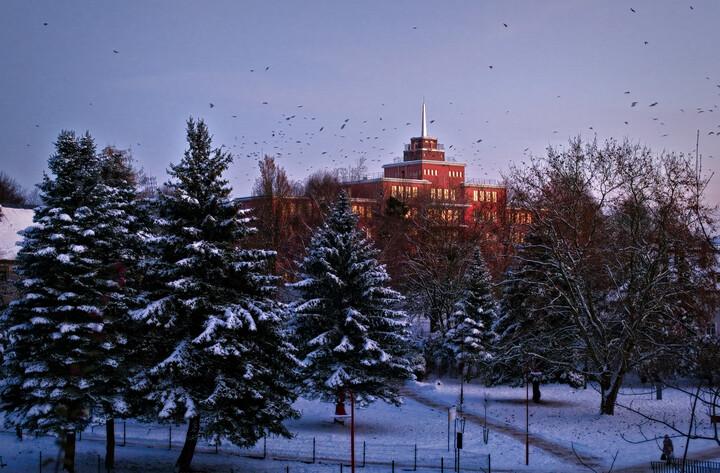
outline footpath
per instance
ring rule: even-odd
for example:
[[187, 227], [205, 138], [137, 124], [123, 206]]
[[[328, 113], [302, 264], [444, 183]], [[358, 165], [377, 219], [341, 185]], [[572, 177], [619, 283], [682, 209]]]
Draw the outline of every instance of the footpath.
[[[576, 453], [573, 449], [546, 439], [532, 436], [532, 446], [558, 458], [566, 463], [577, 465], [579, 471], [593, 471], [597, 473], [606, 472], [609, 467], [603, 459], [593, 455]], [[463, 414], [466, 420], [480, 426], [487, 425], [495, 432], [514, 439], [521, 443], [525, 442], [526, 432], [513, 426], [488, 419], [486, 420], [470, 411], [464, 411]], [[442, 411], [447, 410], [446, 406], [423, 396], [419, 393], [405, 386], [401, 391], [403, 395], [419, 403]], [[647, 473], [652, 471], [649, 461], [645, 460], [635, 465], [612, 469], [612, 473]], [[720, 446], [692, 454], [694, 460], [714, 460], [720, 456]], [[497, 468], [492, 471], [502, 471]], [[583, 468], [579, 460], [585, 465]]]
[[[579, 465], [578, 458], [586, 465], [596, 471], [600, 471], [605, 462], [599, 457], [586, 454], [577, 454], [570, 448], [547, 440], [542, 438], [532, 437], [532, 444], [533, 448], [540, 449], [570, 464], [574, 463]], [[513, 438], [519, 442], [524, 443], [526, 439], [526, 432], [509, 425], [498, 423], [489, 419], [486, 420], [473, 413], [465, 410], [463, 414], [466, 420], [481, 426], [486, 424], [493, 429], [494, 432]], [[400, 392], [405, 396], [419, 403], [442, 411], [447, 409], [447, 406], [427, 398], [412, 390], [405, 387]], [[628, 471], [624, 473], [632, 473]]]

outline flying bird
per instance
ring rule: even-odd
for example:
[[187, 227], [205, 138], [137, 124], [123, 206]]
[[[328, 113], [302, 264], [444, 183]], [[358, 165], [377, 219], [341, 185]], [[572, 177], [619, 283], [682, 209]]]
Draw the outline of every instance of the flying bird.
[[655, 102], [653, 103], [648, 106], [652, 107], [656, 106], [658, 103], [659, 102]]
[[117, 54], [120, 52], [117, 50], [113, 50], [114, 53]]
[[632, 102], [631, 107], [635, 107], [638, 103], [639, 102]]
[[505, 23], [502, 24], [507, 28], [509, 26]]
[[635, 10], [632, 8], [629, 9], [634, 13], [635, 13]]
[[209, 103], [210, 108], [213, 108], [215, 105], [213, 103]]

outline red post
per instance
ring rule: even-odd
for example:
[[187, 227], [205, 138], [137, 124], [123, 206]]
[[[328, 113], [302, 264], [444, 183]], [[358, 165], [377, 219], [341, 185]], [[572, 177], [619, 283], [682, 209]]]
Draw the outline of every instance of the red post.
[[350, 394], [351, 410], [351, 472], [355, 473], [355, 454], [354, 431], [354, 395], [352, 391], [348, 388], [343, 388], [342, 392], [346, 391]]

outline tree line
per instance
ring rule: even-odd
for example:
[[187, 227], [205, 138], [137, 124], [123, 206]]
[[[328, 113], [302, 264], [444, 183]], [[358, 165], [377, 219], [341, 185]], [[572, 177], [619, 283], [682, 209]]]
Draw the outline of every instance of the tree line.
[[397, 307], [400, 295], [387, 286], [389, 277], [376, 260], [371, 241], [360, 231], [346, 195], [333, 204], [325, 224], [317, 229], [308, 247], [302, 276], [292, 289], [297, 295], [292, 304], [280, 303], [276, 294], [279, 281], [269, 266], [275, 252], [246, 245], [252, 227], [246, 212], [238, 208], [222, 175], [232, 161], [232, 155], [213, 145], [204, 121], [187, 121], [188, 148], [180, 162], [169, 167], [170, 180], [153, 196], [139, 199], [136, 176], [126, 153], [109, 148], [97, 153], [91, 136], [61, 131], [40, 189], [41, 205], [35, 209], [34, 226], [25, 231], [17, 269], [19, 297], [0, 316], [3, 351], [3, 381], [0, 398], [6, 425], [38, 433], [55, 433], [62, 441], [65, 468], [73, 472], [76, 434], [95, 422], [105, 423], [107, 430], [106, 466], [114, 467], [114, 419], [132, 417], [140, 420], [188, 425], [185, 442], [176, 464], [180, 471], [189, 471], [198, 439], [249, 446], [268, 434], [291, 436], [282, 421], [300, 416], [292, 405], [299, 394], [333, 400], [345, 389], [351, 389], [361, 405], [378, 400], [399, 404], [398, 384], [412, 376], [407, 347], [406, 315]]
[[[509, 221], [454, 221], [438, 210], [439, 202], [406, 202], [394, 197], [380, 201], [363, 229], [341, 184], [344, 177], [362, 174], [363, 161], [349, 171], [316, 173], [302, 186], [291, 182], [271, 156], [262, 159], [251, 210], [242, 210], [222, 176], [234, 157], [213, 145], [205, 123], [188, 119], [188, 148], [182, 160], [169, 168], [170, 180], [155, 193], [139, 193], [138, 177], [125, 152], [108, 148], [97, 154], [91, 136], [62, 131], [42, 184], [34, 227], [26, 231], [18, 266], [20, 299], [4, 311], [0, 321], [4, 350], [2, 402], [7, 424], [39, 432], [57, 432], [64, 443], [66, 463], [72, 468], [74, 433], [95, 421], [105, 422], [108, 430], [107, 466], [112, 467], [115, 417], [188, 424], [188, 434], [177, 464], [182, 471], [189, 469], [197, 439], [228, 440], [238, 445], [251, 445], [267, 433], [290, 435], [282, 421], [299, 415], [291, 406], [299, 394], [337, 403], [348, 388], [362, 405], [378, 400], [399, 404], [398, 385], [415, 376], [448, 372], [494, 385], [533, 381], [533, 400], [540, 401], [540, 382], [561, 382], [576, 386], [592, 382], [600, 386], [600, 413], [613, 415], [619, 390], [629, 373], [660, 384], [684, 376], [701, 376], [708, 386], [718, 385], [718, 340], [708, 330], [717, 311], [718, 258], [714, 209], [703, 200], [709, 180], [700, 176], [690, 157], [668, 153], [659, 156], [631, 142], [572, 140], [566, 150], [549, 148], [547, 154], [511, 168], [506, 178], [509, 206], [530, 212], [532, 220], [514, 228]], [[308, 212], [297, 208], [310, 202]]]

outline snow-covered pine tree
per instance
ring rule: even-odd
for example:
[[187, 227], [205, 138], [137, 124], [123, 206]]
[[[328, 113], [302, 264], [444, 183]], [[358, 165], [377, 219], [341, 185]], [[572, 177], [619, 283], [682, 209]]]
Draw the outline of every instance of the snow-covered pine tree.
[[126, 395], [129, 390], [129, 379], [138, 369], [135, 355], [132, 350], [136, 346], [135, 339], [140, 329], [139, 324], [129, 317], [129, 312], [138, 307], [139, 276], [138, 267], [142, 257], [144, 243], [141, 235], [147, 234], [148, 218], [142, 206], [138, 204], [138, 193], [136, 175], [129, 152], [106, 146], [100, 154], [101, 164], [101, 182], [97, 192], [105, 196], [96, 211], [97, 224], [94, 231], [96, 240], [97, 260], [102, 265], [96, 280], [103, 292], [101, 308], [104, 324], [105, 344], [111, 343], [113, 359], [96, 367], [92, 374], [98, 381], [90, 391], [96, 405], [96, 416], [101, 416], [106, 426], [106, 451], [105, 464], [108, 469], [114, 468], [115, 427], [114, 421], [116, 417], [127, 417], [129, 413]]
[[397, 387], [413, 376], [407, 355], [409, 343], [405, 313], [395, 308], [402, 297], [388, 287], [389, 279], [384, 267], [375, 260], [377, 252], [363, 230], [357, 228], [358, 216], [352, 212], [348, 194], [342, 191], [325, 224], [316, 233], [301, 264], [301, 280], [291, 285], [300, 293], [300, 298], [292, 307], [291, 327], [303, 366], [301, 373], [303, 391], [312, 398], [319, 398], [327, 402], [335, 402], [342, 398], [342, 391], [349, 387], [360, 405], [366, 405], [378, 399], [398, 405], [403, 401]]
[[452, 328], [447, 335], [447, 343], [453, 352], [461, 370], [461, 376], [466, 382], [473, 377], [473, 373], [478, 374], [483, 372], [494, 355], [494, 344], [496, 336], [492, 329], [498, 318], [496, 304], [493, 297], [490, 276], [480, 251], [477, 247], [473, 252], [471, 261], [465, 275], [465, 287], [460, 300], [456, 303], [457, 310], [454, 314], [451, 323]]
[[136, 388], [151, 405], [144, 406], [161, 421], [175, 423], [189, 421], [187, 437], [177, 463], [180, 471], [188, 471], [198, 439], [227, 439], [239, 446], [250, 446], [267, 434], [291, 435], [281, 421], [299, 414], [290, 406], [295, 399], [295, 371], [298, 365], [291, 345], [285, 341], [280, 311], [273, 297], [275, 278], [266, 275], [272, 252], [243, 249], [242, 242], [249, 230], [244, 215], [229, 197], [230, 189], [221, 176], [232, 160], [231, 154], [211, 147], [211, 137], [204, 122], [190, 118], [186, 124], [189, 147], [180, 163], [170, 167], [171, 180], [159, 197], [157, 223], [160, 232], [152, 242], [154, 256], [146, 264], [147, 295], [145, 307], [132, 313], [147, 325], [144, 357], [152, 362], [136, 379]]
[[121, 236], [127, 222], [118, 213], [121, 205], [112, 188], [102, 183], [102, 161], [95, 151], [95, 145], [89, 134], [79, 137], [70, 131], [62, 131], [56, 143], [56, 153], [48, 160], [48, 166], [55, 178], [46, 175], [40, 185], [42, 205], [35, 210], [34, 220], [38, 225], [25, 231], [23, 246], [18, 255], [20, 280], [18, 286], [21, 297], [7, 309], [0, 320], [1, 328], [8, 334], [9, 342], [3, 367], [7, 377], [0, 396], [6, 424], [41, 433], [55, 431], [62, 437], [65, 450], [65, 467], [71, 471], [74, 467], [75, 433], [84, 429], [91, 422], [89, 411], [112, 386], [117, 386], [120, 347], [124, 342], [124, 325], [105, 312], [111, 302], [123, 299], [122, 286], [111, 270], [123, 244]]
[[[516, 385], [524, 383], [529, 375], [533, 388], [533, 402], [539, 402], [541, 397], [540, 386], [541, 380], [565, 383], [577, 387], [585, 381], [573, 367], [579, 367], [582, 357], [575, 344], [577, 332], [567, 321], [561, 309], [549, 310], [550, 302], [558, 297], [557, 292], [548, 288], [541, 288], [537, 282], [541, 277], [554, 278], [558, 288], [563, 283], [553, 276], [552, 265], [540, 263], [547, 260], [546, 248], [540, 236], [530, 232], [518, 247], [514, 262], [508, 269], [502, 282], [503, 290], [499, 318], [493, 329], [497, 336], [495, 349], [497, 356], [493, 359], [487, 381], [491, 385], [503, 384]], [[548, 359], [558, 363], [548, 363]]]

